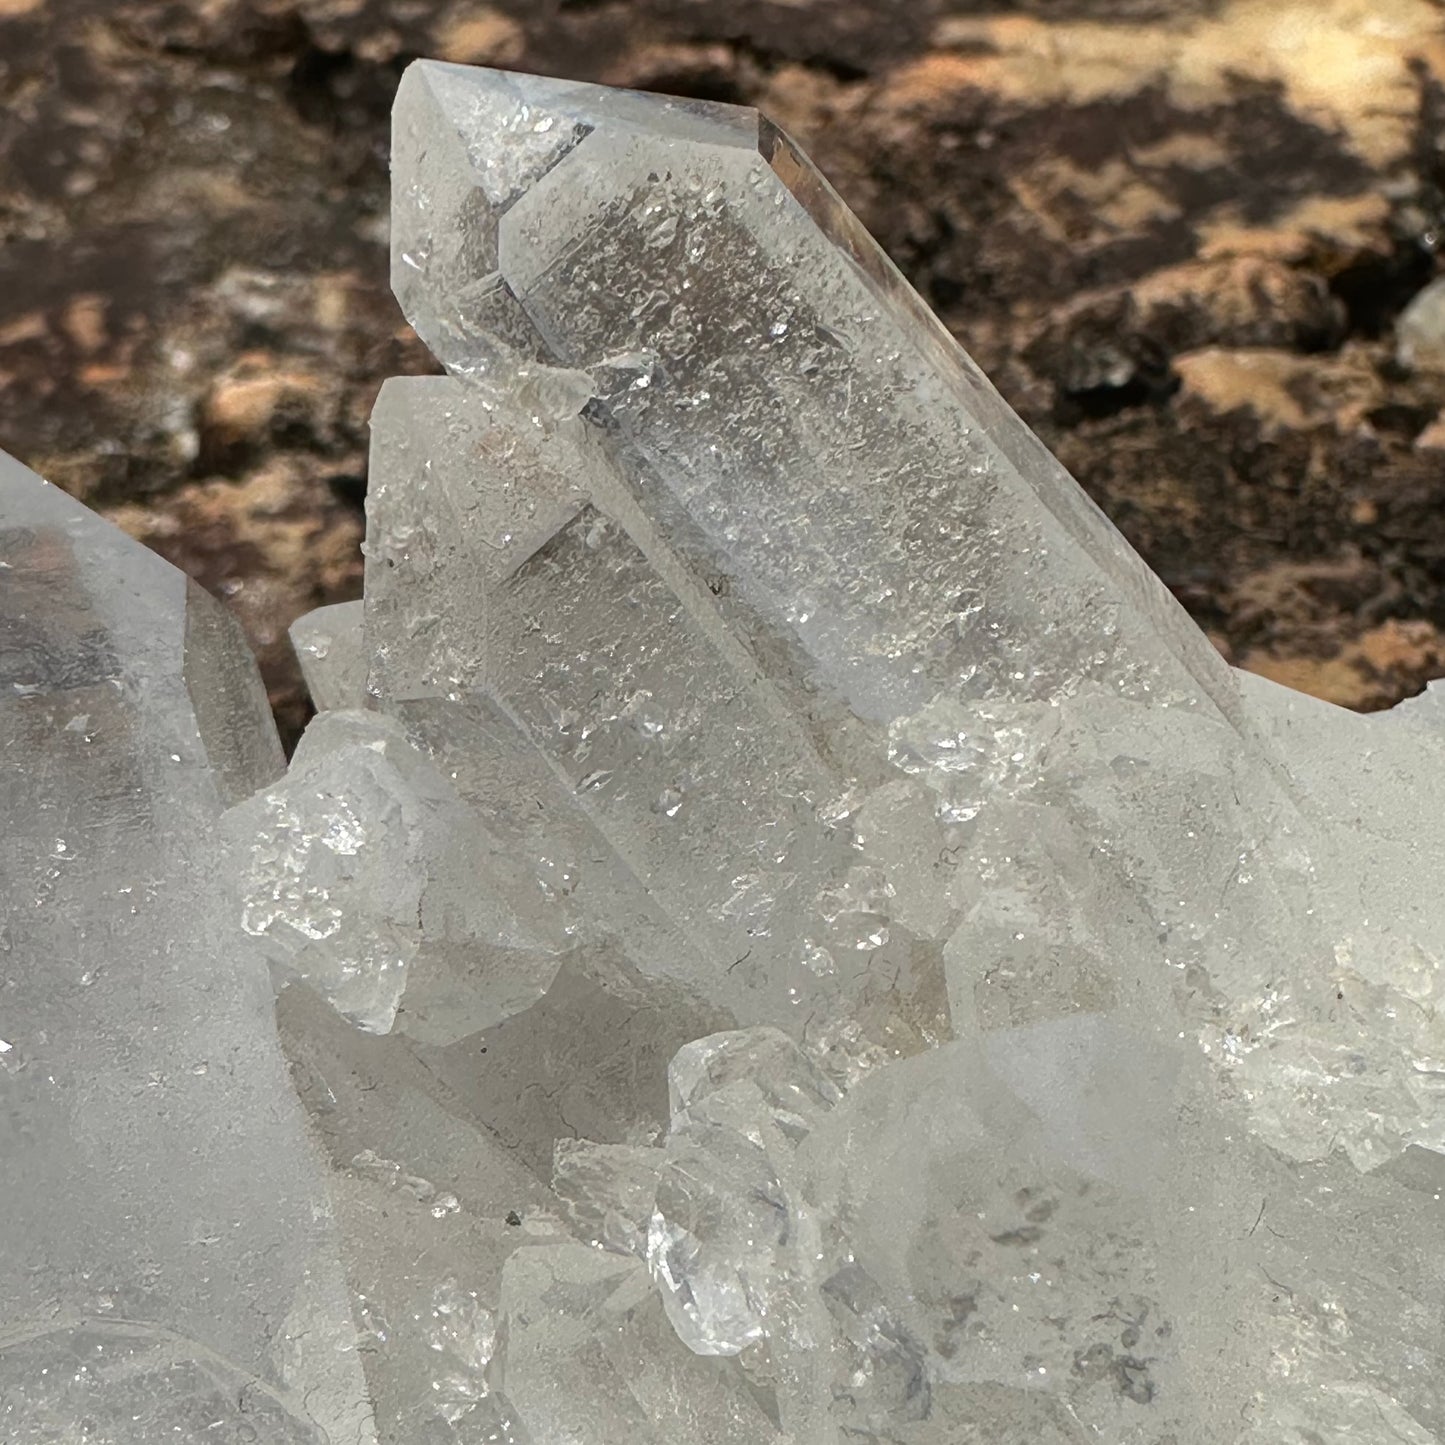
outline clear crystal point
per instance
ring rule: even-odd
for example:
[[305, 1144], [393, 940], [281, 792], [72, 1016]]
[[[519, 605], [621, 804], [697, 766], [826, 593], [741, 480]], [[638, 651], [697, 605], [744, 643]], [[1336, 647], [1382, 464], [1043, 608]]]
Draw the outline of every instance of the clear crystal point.
[[[407, 73], [397, 105], [393, 218], [398, 292], [408, 316], [453, 373], [476, 382], [495, 346], [590, 379], [589, 415], [629, 463], [629, 483], [699, 574], [729, 578], [728, 620], [756, 650], [786, 649], [804, 675], [839, 692], [863, 720], [884, 722], [928, 704], [944, 682], [969, 673], [978, 692], [1017, 698], [1097, 672], [1127, 685], [1235, 708], [1227, 670], [1180, 609], [952, 341], [793, 143], [754, 112], [421, 62]], [[479, 389], [525, 392], [514, 366]], [[411, 244], [415, 230], [447, 239], [446, 247]]]

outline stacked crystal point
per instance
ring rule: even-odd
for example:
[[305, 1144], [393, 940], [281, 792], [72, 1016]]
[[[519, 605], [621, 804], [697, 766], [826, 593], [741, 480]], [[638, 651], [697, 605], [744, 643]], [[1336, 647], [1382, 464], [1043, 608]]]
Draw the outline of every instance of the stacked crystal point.
[[422, 62], [405, 75], [395, 113], [394, 288], [447, 374], [388, 382], [374, 413], [364, 602], [314, 612], [292, 634], [319, 712], [284, 773], [251, 667], [220, 611], [175, 573], [18, 468], [0, 478], [0, 659], [6, 813], [0, 1022], [7, 1213], [0, 1239], [0, 1440], [518, 1445], [1013, 1445], [1445, 1442], [1445, 892], [1445, 707], [1434, 690], [1384, 716], [1361, 718], [1233, 671], [921, 304], [796, 146], [755, 111]]

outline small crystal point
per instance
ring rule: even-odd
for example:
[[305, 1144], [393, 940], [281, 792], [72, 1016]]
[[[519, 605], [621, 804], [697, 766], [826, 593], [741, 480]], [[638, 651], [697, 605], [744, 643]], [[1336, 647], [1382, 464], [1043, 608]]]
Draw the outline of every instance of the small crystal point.
[[289, 630], [290, 639], [314, 704], [318, 711], [360, 707], [364, 705], [369, 657], [363, 632], [363, 605], [360, 600], [318, 607], [294, 621]]
[[390, 1031], [405, 997], [404, 1030], [431, 1043], [447, 1043], [479, 1032], [537, 1002], [555, 977], [567, 941], [542, 905], [533, 882], [469, 813], [450, 785], [395, 719], [376, 712], [339, 710], [319, 714], [304, 734], [285, 779], [225, 816], [241, 891], [240, 922], [282, 972], [308, 983], [357, 1026], [376, 1034]]

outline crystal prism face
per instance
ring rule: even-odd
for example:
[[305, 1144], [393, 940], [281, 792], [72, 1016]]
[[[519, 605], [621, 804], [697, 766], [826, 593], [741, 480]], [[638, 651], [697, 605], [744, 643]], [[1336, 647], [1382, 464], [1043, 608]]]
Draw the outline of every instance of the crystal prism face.
[[366, 1425], [356, 1356], [334, 1353], [350, 1329], [340, 1258], [328, 1233], [325, 1176], [310, 1147], [274, 1027], [269, 979], [232, 922], [216, 828], [226, 804], [274, 781], [283, 759], [253, 663], [233, 622], [174, 569], [0, 453], [0, 961], [0, 1146], [7, 1176], [0, 1244], [0, 1438], [20, 1444], [84, 1437], [147, 1445], [178, 1439], [245, 1438], [247, 1429], [296, 1445]]
[[310, 613], [292, 634], [319, 711], [284, 773], [249, 665], [217, 612], [170, 571], [25, 473], [0, 475], [0, 676], [7, 817], [0, 1083], [22, 1227], [0, 1233], [0, 1439], [49, 1443], [83, 1413], [89, 1439], [545, 1445], [844, 1445], [1445, 1441], [1439, 1242], [1445, 1177], [1445, 910], [1432, 877], [1445, 848], [1445, 731], [1435, 696], [1362, 718], [1233, 672], [931, 316], [792, 141], [752, 111], [422, 62], [403, 79], [394, 126], [394, 283], [405, 310], [449, 375], [389, 381], [374, 412], [364, 601]]

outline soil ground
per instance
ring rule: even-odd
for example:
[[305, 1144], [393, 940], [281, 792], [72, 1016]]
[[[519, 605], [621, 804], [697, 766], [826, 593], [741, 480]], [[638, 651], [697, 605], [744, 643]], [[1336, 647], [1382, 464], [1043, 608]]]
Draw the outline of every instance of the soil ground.
[[295, 737], [307, 708], [284, 629], [299, 611], [359, 593], [367, 411], [383, 377], [434, 369], [386, 293], [387, 107], [402, 67], [420, 54], [759, 105], [799, 139], [926, 298], [1234, 662], [1354, 708], [1383, 708], [1445, 670], [1445, 373], [1398, 359], [1397, 318], [1434, 275], [1445, 226], [1445, 12], [1423, 0], [615, 0], [0, 0], [0, 444], [158, 548], [231, 604], [257, 648], [283, 730]]

